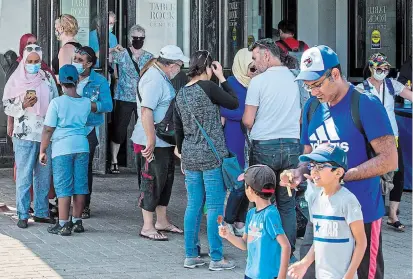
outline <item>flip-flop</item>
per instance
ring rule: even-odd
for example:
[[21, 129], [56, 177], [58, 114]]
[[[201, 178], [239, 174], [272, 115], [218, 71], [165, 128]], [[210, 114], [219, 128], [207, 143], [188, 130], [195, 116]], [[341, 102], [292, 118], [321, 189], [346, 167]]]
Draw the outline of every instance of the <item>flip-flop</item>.
[[[166, 232], [176, 234], [183, 234], [184, 232], [178, 227], [172, 224], [170, 224], [170, 225], [162, 229], [159, 229], [155, 227], [155, 229], [156, 229], [160, 232]], [[180, 231], [177, 231], [178, 230]]]
[[405, 226], [399, 221], [397, 221], [393, 223], [387, 222], [387, 225], [391, 226], [397, 230], [403, 232], [405, 231]]
[[112, 163], [110, 168], [109, 170], [111, 174], [120, 174], [119, 167], [118, 169], [118, 164], [116, 163]]
[[[168, 238], [164, 235], [158, 231], [156, 233], [152, 233], [152, 234], [145, 235], [141, 233], [139, 235], [140, 237], [153, 241], [168, 241]], [[160, 235], [164, 237], [166, 238], [157, 238], [154, 236], [158, 236], [156, 235]]]

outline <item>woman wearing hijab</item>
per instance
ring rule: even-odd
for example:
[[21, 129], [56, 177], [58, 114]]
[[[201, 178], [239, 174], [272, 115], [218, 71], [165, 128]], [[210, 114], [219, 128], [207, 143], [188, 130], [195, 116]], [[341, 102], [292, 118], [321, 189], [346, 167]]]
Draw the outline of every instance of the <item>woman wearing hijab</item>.
[[[248, 86], [252, 77], [257, 74], [257, 70], [254, 65], [252, 58], [252, 53], [247, 48], [243, 48], [236, 53], [232, 69], [234, 76], [230, 76], [227, 81], [229, 85], [237, 96], [239, 101], [239, 106], [237, 109], [233, 110], [221, 107], [221, 117], [225, 119], [224, 126], [224, 132], [227, 149], [235, 154], [242, 169], [245, 167], [245, 153], [244, 151], [246, 138], [242, 126], [242, 117], [244, 112], [246, 95]], [[245, 221], [249, 203], [245, 193], [244, 187], [238, 191], [231, 192], [231, 193], [228, 199], [225, 214], [225, 222], [229, 225], [229, 229], [238, 236], [242, 236], [244, 231]]]
[[[393, 132], [396, 138], [396, 143], [398, 143], [398, 137], [399, 133], [394, 110], [395, 96], [399, 96], [412, 102], [413, 93], [410, 88], [401, 83], [396, 80], [387, 78], [391, 66], [386, 57], [383, 53], [374, 53], [369, 59], [368, 63], [365, 68], [365, 76], [368, 78], [356, 87], [360, 89], [368, 92], [377, 96], [384, 106], [386, 110], [392, 126]], [[389, 214], [387, 224], [399, 231], [404, 231], [405, 227], [400, 221], [397, 214], [403, 191], [404, 185], [404, 179], [400, 177], [403, 172], [403, 164], [402, 153], [400, 144], [398, 144], [399, 166], [399, 172], [391, 172], [381, 177], [381, 183], [386, 190], [386, 185], [390, 185], [390, 189], [394, 184], [394, 188], [390, 192]], [[387, 194], [385, 191], [383, 195]]]
[[[30, 201], [30, 185], [34, 185], [34, 221], [50, 223], [48, 204], [48, 193], [50, 188], [51, 172], [51, 166], [42, 167], [38, 161], [39, 151], [44, 120], [50, 101], [59, 95], [53, 77], [47, 72], [41, 70], [42, 51], [38, 45], [31, 44], [25, 47], [21, 61], [19, 65], [6, 84], [4, 89], [3, 102], [5, 114], [14, 118], [14, 130], [12, 135], [15, 154], [15, 160], [17, 169], [16, 178], [16, 194], [17, 212], [19, 220], [17, 226], [21, 228], [27, 228], [28, 224]], [[47, 154], [50, 156], [50, 149]]]

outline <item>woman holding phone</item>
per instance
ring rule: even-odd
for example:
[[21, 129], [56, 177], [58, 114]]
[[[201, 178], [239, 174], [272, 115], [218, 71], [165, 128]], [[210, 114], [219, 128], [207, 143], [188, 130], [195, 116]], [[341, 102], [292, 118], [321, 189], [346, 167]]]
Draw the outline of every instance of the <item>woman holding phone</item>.
[[[50, 102], [52, 99], [58, 96], [58, 91], [54, 80], [51, 74], [41, 69], [42, 51], [38, 45], [30, 44], [25, 47], [23, 54], [23, 58], [5, 86], [3, 98], [3, 103], [5, 114], [14, 118], [14, 128], [12, 136], [14, 148], [17, 171], [16, 176], [16, 202], [17, 212], [19, 220], [17, 226], [21, 228], [27, 228], [29, 215], [30, 201], [30, 195], [29, 190], [32, 183], [34, 188], [34, 221], [41, 222], [50, 223], [48, 203], [48, 194], [50, 186], [51, 170], [50, 166], [43, 167], [38, 162], [39, 151], [44, 119]], [[50, 149], [47, 154], [50, 156]]]

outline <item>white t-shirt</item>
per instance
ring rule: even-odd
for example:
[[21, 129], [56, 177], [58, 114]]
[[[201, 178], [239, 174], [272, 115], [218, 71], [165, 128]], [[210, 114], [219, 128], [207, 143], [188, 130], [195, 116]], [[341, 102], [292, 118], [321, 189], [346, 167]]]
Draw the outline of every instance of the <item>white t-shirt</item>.
[[[391, 123], [392, 129], [395, 136], [398, 136], [398, 128], [394, 111], [394, 96], [391, 95], [388, 88], [387, 89], [386, 83], [384, 80], [382, 84], [381, 84], [379, 92], [377, 92], [376, 88], [371, 84], [369, 80], [367, 80], [369, 84], [370, 88], [370, 93], [371, 93], [378, 97], [384, 106], [386, 110]], [[394, 94], [398, 97], [405, 87], [403, 84], [393, 79], [391, 79], [392, 84], [394, 89]], [[361, 84], [357, 85], [357, 87], [364, 91], [364, 86], [362, 82]], [[383, 86], [385, 87], [384, 94], [383, 96]], [[383, 97], [384, 99], [384, 105], [383, 102]]]
[[[323, 191], [314, 191], [309, 200], [309, 204], [310, 218], [313, 224], [314, 236], [314, 241], [316, 272], [316, 278], [342, 279], [347, 271], [351, 261], [355, 245], [355, 241], [351, 231], [350, 224], [359, 220], [363, 220], [363, 217], [360, 204], [355, 196], [344, 186], [340, 190], [330, 197], [325, 195]], [[358, 278], [356, 273], [353, 279]]]
[[252, 140], [268, 140], [284, 138], [290, 138], [299, 139], [300, 127], [299, 121], [300, 117], [300, 94], [298, 84], [294, 81], [295, 77], [287, 67], [281, 66], [268, 68], [264, 73], [257, 76], [252, 79], [248, 88], [246, 99], [246, 105], [257, 106], [258, 108], [250, 136]]

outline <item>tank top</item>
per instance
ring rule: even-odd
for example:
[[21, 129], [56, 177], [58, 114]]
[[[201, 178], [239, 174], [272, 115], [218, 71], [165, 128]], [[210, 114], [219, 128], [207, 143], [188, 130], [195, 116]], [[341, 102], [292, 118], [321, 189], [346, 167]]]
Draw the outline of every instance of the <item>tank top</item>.
[[[57, 75], [58, 75], [59, 71], [59, 64], [60, 66], [59, 61], [58, 54], [53, 58], [52, 63], [53, 72]], [[83, 46], [80, 43], [76, 42], [69, 42], [65, 44], [65, 45], [69, 44], [75, 46], [73, 47], [79, 48]]]

